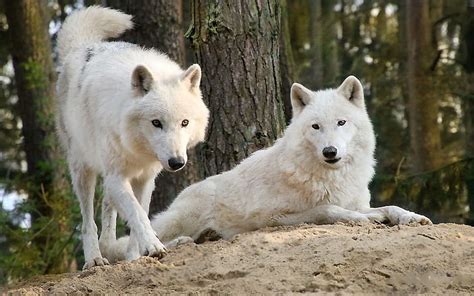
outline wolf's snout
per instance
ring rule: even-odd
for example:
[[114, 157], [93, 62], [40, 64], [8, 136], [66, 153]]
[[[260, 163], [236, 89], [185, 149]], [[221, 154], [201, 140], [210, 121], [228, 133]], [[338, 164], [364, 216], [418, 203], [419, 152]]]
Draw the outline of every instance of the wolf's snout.
[[185, 161], [183, 157], [177, 157], [175, 158], [170, 158], [168, 161], [169, 167], [174, 170], [178, 170], [185, 166]]
[[328, 159], [334, 159], [336, 157], [337, 153], [337, 148], [333, 146], [328, 146], [330, 147], [325, 147], [322, 152], [325, 158], [326, 157]]
[[337, 154], [337, 148], [333, 146], [328, 146], [330, 147], [325, 147], [322, 152], [325, 158], [326, 158], [325, 161], [327, 163], [333, 164], [339, 161], [342, 158], [336, 158]]

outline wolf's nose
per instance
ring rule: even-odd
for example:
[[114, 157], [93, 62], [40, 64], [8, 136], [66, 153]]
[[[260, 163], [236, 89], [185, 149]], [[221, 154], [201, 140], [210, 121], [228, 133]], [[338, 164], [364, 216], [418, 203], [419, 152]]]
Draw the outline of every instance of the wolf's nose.
[[328, 146], [330, 147], [325, 147], [322, 152], [324, 156], [325, 157], [329, 159], [334, 159], [336, 157], [337, 153], [337, 148], [333, 146]]
[[171, 169], [176, 170], [180, 169], [185, 165], [185, 161], [183, 157], [178, 157], [174, 158], [170, 158], [168, 161], [168, 163]]

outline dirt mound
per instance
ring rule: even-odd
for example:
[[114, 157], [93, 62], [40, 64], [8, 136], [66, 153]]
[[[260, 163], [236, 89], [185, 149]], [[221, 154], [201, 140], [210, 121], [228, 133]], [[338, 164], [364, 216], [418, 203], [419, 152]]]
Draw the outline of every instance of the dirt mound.
[[199, 245], [191, 244], [180, 246], [173, 250], [160, 262], [151, 258], [143, 258], [134, 262], [94, 268], [85, 272], [61, 275], [59, 279], [39, 278], [9, 292], [26, 295], [45, 294], [168, 294], [257, 294], [328, 293], [391, 293], [474, 294], [474, 228], [465, 225], [445, 224], [421, 227], [372, 225], [301, 225], [297, 227], [276, 227], [239, 235], [230, 241], [207, 242]]

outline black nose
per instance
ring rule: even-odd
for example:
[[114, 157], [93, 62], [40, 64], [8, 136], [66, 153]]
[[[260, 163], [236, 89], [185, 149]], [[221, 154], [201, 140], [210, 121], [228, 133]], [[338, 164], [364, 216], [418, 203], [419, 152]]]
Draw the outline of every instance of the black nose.
[[178, 157], [174, 158], [170, 158], [168, 161], [169, 167], [174, 170], [177, 170], [181, 168], [185, 165], [185, 161], [183, 157]]
[[337, 148], [333, 146], [328, 146], [330, 147], [325, 147], [322, 152], [324, 156], [325, 157], [329, 159], [334, 159], [336, 157], [337, 153]]

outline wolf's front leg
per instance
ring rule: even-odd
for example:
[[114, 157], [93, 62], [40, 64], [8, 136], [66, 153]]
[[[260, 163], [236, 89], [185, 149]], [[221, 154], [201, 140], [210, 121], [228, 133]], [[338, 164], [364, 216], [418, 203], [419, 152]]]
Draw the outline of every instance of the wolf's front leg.
[[365, 223], [379, 219], [383, 219], [383, 216], [369, 215], [355, 211], [345, 209], [335, 205], [322, 205], [299, 213], [283, 214], [276, 214], [271, 218], [270, 225], [291, 225], [303, 223], [328, 224], [332, 224], [338, 222], [358, 222]]
[[155, 234], [152, 228], [146, 212], [135, 197], [132, 187], [129, 181], [120, 176], [114, 175], [107, 175], [104, 180], [104, 185], [106, 193], [113, 199], [113, 203], [119, 213], [128, 223], [132, 232], [136, 233], [135, 238], [138, 243], [139, 251], [141, 255], [157, 257], [162, 257], [165, 253], [165, 248]]
[[373, 208], [367, 209], [360, 211], [368, 215], [376, 215], [385, 217], [384, 221], [388, 220], [389, 223], [393, 225], [402, 224], [414, 224], [427, 225], [431, 225], [432, 223], [430, 219], [422, 215], [417, 214], [413, 212], [408, 211], [397, 206], [384, 206], [386, 207]]

